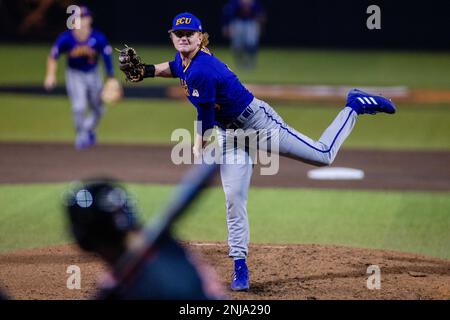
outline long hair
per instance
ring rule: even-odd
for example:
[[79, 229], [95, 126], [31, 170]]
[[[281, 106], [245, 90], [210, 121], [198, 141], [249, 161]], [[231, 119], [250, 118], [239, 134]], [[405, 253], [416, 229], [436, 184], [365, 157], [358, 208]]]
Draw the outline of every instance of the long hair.
[[209, 35], [206, 31], [205, 33], [204, 31], [202, 40], [201, 45], [201, 47], [206, 48], [209, 44]]

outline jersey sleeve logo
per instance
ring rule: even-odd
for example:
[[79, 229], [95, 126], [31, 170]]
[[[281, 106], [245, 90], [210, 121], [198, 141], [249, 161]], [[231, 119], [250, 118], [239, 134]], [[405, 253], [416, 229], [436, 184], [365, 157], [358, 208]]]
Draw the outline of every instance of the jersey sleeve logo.
[[111, 55], [112, 53], [112, 47], [109, 45], [108, 45], [104, 47], [103, 53], [107, 55]]
[[193, 98], [194, 97], [198, 97], [197, 98], [199, 97], [199, 93], [197, 89], [194, 89], [192, 93]]

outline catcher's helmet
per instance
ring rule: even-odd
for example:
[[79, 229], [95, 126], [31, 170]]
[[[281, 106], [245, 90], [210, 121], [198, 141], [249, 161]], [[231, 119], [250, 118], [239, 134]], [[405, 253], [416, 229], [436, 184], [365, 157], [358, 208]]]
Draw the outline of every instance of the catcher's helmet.
[[80, 247], [88, 251], [94, 251], [100, 247], [117, 247], [123, 240], [128, 231], [133, 230], [138, 228], [135, 211], [126, 190], [117, 183], [111, 180], [104, 179], [87, 181], [77, 186], [68, 192], [65, 201], [66, 210], [69, 216], [71, 230]]

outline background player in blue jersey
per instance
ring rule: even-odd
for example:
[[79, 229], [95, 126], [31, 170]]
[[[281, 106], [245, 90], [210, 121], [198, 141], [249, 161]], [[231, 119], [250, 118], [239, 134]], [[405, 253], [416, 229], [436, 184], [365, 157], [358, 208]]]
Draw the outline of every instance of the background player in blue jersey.
[[229, 255], [234, 258], [235, 274], [231, 284], [232, 290], [249, 290], [249, 274], [246, 261], [249, 241], [249, 227], [247, 215], [247, 197], [253, 166], [248, 150], [244, 146], [235, 145], [234, 138], [244, 130], [254, 129], [260, 131], [269, 130], [273, 135], [269, 137], [274, 141], [278, 141], [278, 154], [318, 166], [328, 165], [333, 162], [340, 147], [352, 130], [360, 114], [374, 114], [380, 112], [395, 113], [396, 109], [391, 101], [381, 96], [369, 94], [356, 89], [351, 90], [348, 95], [346, 105], [322, 135], [318, 141], [313, 140], [288, 125], [269, 104], [254, 97], [241, 83], [235, 74], [222, 62], [208, 51], [208, 35], [204, 33], [199, 19], [189, 13], [181, 13], [174, 18], [172, 27], [169, 31], [174, 46], [177, 51], [173, 60], [155, 65], [133, 64], [129, 48], [122, 50], [119, 60], [121, 69], [130, 81], [140, 81], [146, 77], [178, 77], [187, 97], [197, 110], [198, 119], [203, 124], [197, 130], [193, 151], [194, 155], [198, 157], [209, 138], [205, 133], [217, 125], [219, 144], [223, 149], [225, 159], [229, 156], [236, 161], [225, 161], [220, 165], [221, 179], [226, 198]]
[[230, 38], [231, 42], [231, 48], [233, 52], [235, 60], [238, 66], [244, 68], [251, 68], [255, 67], [262, 27], [266, 19], [266, 13], [259, 0], [230, 0], [225, 6], [223, 12], [223, 33], [225, 37]]
[[86, 7], [80, 7], [80, 28], [66, 31], [59, 36], [51, 50], [50, 54], [47, 61], [47, 69], [44, 86], [48, 90], [53, 89], [56, 83], [57, 60], [62, 53], [67, 53], [66, 85], [67, 91], [71, 101], [74, 124], [76, 131], [76, 136], [75, 147], [78, 149], [83, 149], [94, 145], [96, 141], [96, 134], [95, 130], [101, 118], [104, 108], [101, 98], [103, 83], [102, 77], [98, 67], [98, 58], [101, 54], [105, 63], [105, 67], [108, 78], [114, 78], [114, 73], [112, 61], [112, 50], [104, 34], [92, 28], [93, 19], [90, 10]]

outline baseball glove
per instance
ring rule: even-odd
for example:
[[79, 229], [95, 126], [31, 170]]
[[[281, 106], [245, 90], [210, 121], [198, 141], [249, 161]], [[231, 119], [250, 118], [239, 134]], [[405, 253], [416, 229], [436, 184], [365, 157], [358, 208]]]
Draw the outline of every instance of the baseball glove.
[[127, 81], [136, 82], [142, 81], [144, 79], [145, 65], [141, 60], [141, 59], [137, 54], [135, 49], [126, 45], [122, 50], [115, 49], [119, 52], [119, 65], [120, 69], [126, 76]]
[[104, 103], [116, 103], [122, 99], [123, 97], [123, 90], [122, 86], [117, 79], [113, 78], [109, 78], [105, 83], [103, 89], [101, 93], [101, 98]]

